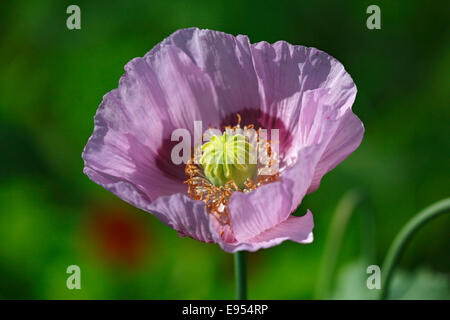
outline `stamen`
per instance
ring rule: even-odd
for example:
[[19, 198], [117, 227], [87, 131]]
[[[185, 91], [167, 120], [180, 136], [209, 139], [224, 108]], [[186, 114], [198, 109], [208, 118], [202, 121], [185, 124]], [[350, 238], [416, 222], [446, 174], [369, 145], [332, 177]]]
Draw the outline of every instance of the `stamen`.
[[237, 125], [239, 126], [241, 122], [241, 116], [238, 112], [236, 115], [238, 119], [238, 121]]
[[[256, 131], [255, 143], [259, 146], [266, 148], [269, 159], [265, 164], [260, 166], [254, 182], [250, 177], [246, 180], [240, 189], [235, 181], [231, 180], [227, 182], [222, 186], [216, 186], [210, 182], [201, 169], [201, 168], [193, 158], [186, 164], [185, 171], [187, 178], [185, 182], [188, 186], [187, 191], [188, 195], [195, 200], [204, 201], [208, 214], [213, 214], [222, 225], [229, 224], [228, 203], [231, 196], [234, 192], [240, 192], [247, 193], [252, 191], [263, 185], [276, 181], [279, 176], [279, 172], [271, 169], [277, 162], [271, 147], [271, 141], [263, 140], [260, 135], [260, 127]], [[242, 120], [240, 114], [236, 114], [238, 123], [234, 126], [225, 126], [223, 130], [228, 130], [235, 131], [241, 129], [240, 124]], [[245, 129], [253, 129], [255, 125], [251, 124], [243, 128]], [[262, 172], [272, 172], [276, 171], [269, 175], [263, 175]]]

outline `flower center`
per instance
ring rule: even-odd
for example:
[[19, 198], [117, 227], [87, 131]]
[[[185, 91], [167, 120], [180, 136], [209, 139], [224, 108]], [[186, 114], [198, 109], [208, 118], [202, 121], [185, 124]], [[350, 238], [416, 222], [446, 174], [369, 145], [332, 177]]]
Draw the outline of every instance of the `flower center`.
[[228, 202], [233, 192], [251, 192], [260, 186], [277, 180], [279, 176], [278, 167], [277, 153], [273, 151], [272, 144], [279, 141], [268, 141], [265, 135], [261, 133], [261, 128], [255, 130], [253, 125], [240, 127], [241, 116], [237, 114], [238, 124], [234, 126], [226, 126], [222, 135], [212, 135], [209, 141], [201, 146], [202, 153], [201, 158], [192, 159], [186, 164], [185, 171], [187, 178], [185, 182], [188, 187], [187, 192], [192, 199], [204, 201], [208, 214], [213, 214], [221, 224], [229, 224], [228, 207]]
[[256, 161], [255, 148], [249, 143], [247, 138], [240, 134], [232, 135], [225, 132], [220, 136], [213, 135], [210, 141], [206, 143], [201, 147], [203, 155], [200, 161], [205, 175], [211, 183], [218, 187], [223, 186], [230, 181], [234, 181], [240, 190], [245, 187], [245, 183], [249, 178], [253, 179], [255, 173], [257, 168]]

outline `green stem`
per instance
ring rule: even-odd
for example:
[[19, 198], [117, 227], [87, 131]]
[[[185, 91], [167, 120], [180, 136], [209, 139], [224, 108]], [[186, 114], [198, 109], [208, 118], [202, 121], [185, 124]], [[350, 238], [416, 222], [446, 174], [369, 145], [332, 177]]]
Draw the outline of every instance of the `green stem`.
[[417, 230], [418, 230], [427, 222], [440, 215], [450, 211], [450, 198], [447, 198], [436, 203], [426, 208], [419, 213], [407, 223], [396, 237], [391, 246], [385, 258], [382, 268], [382, 284], [379, 296], [379, 299], [386, 299], [389, 288], [391, 278], [392, 278], [393, 271], [407, 244]]
[[247, 300], [247, 251], [239, 251], [234, 254], [235, 277], [236, 287], [236, 300]]
[[315, 294], [315, 299], [330, 299], [330, 289], [336, 266], [338, 257], [347, 225], [353, 213], [361, 198], [357, 191], [352, 190], [348, 192], [342, 197], [337, 206], [330, 225], [330, 230], [327, 237], [319, 270], [319, 274]]

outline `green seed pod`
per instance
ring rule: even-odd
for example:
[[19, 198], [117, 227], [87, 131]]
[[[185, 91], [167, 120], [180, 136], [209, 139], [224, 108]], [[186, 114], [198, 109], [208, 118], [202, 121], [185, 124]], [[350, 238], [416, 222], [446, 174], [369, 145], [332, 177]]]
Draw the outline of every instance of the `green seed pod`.
[[211, 183], [217, 186], [223, 186], [232, 179], [240, 189], [245, 187], [244, 183], [248, 178], [252, 179], [257, 169], [255, 151], [254, 147], [248, 143], [248, 139], [242, 135], [238, 134], [234, 135], [230, 135], [225, 132], [222, 136], [212, 136], [211, 140], [202, 146], [202, 150], [203, 154], [201, 160], [201, 164], [205, 175]]

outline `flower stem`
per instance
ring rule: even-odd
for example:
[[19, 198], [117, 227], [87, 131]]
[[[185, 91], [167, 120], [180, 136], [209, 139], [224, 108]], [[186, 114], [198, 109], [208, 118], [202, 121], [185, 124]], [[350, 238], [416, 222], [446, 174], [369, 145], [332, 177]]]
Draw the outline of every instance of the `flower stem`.
[[247, 300], [247, 251], [239, 251], [234, 254], [235, 277], [236, 289], [236, 300]]
[[435, 203], [421, 211], [406, 224], [396, 237], [391, 246], [385, 258], [382, 269], [382, 285], [378, 299], [386, 299], [394, 268], [403, 252], [408, 242], [412, 237], [416, 231], [420, 229], [425, 223], [440, 215], [450, 211], [450, 198], [448, 198]]

